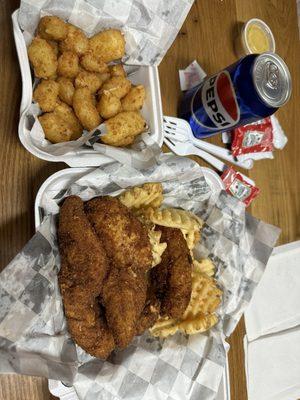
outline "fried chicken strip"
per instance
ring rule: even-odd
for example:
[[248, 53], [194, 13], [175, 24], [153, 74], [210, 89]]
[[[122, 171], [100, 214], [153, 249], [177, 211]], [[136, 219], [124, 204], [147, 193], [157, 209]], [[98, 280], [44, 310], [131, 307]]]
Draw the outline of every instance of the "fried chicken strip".
[[132, 340], [136, 333], [136, 324], [143, 310], [146, 301], [147, 283], [145, 271], [136, 273], [131, 269], [125, 270], [114, 268], [105, 282], [103, 292], [103, 301], [106, 311], [107, 322], [113, 333], [116, 344], [121, 348], [127, 347]]
[[148, 285], [147, 294], [145, 305], [143, 310], [137, 322], [136, 327], [136, 335], [140, 335], [153, 326], [157, 320], [159, 316], [160, 307], [160, 303], [158, 299], [155, 294], [153, 285], [149, 281]]
[[147, 284], [146, 271], [151, 267], [152, 261], [151, 245], [148, 236], [147, 229], [132, 213], [126, 206], [122, 205], [118, 199], [106, 196], [92, 199], [85, 204], [85, 212], [95, 231], [101, 239], [107, 255], [112, 266], [108, 277], [104, 283], [102, 296], [102, 300], [106, 310], [106, 316], [108, 324], [113, 333], [115, 342], [120, 348], [124, 348], [130, 343], [134, 336], [136, 331], [136, 323], [144, 307], [146, 298]]
[[116, 268], [121, 269], [126, 269], [130, 268], [134, 271], [146, 271], [151, 267], [152, 259], [151, 245], [148, 236], [148, 232], [146, 228], [134, 215], [128, 208], [121, 203], [119, 199], [107, 196], [95, 198], [85, 203], [85, 212], [96, 233], [101, 240], [108, 256], [113, 262]]
[[107, 274], [109, 266], [108, 260], [104, 249], [101, 242], [93, 230], [84, 212], [83, 203], [79, 197], [75, 196], [70, 196], [64, 202], [60, 210], [58, 235], [61, 258], [61, 268], [58, 278], [69, 329], [71, 335], [75, 342], [91, 355], [102, 358], [107, 358], [115, 346], [113, 337], [107, 325], [104, 314], [101, 312], [98, 298], [101, 292], [103, 281]]
[[159, 230], [162, 232], [161, 241], [167, 243], [167, 247], [163, 254], [161, 263], [150, 271], [151, 277], [151, 283], [154, 287], [157, 298], [161, 301], [161, 314], [174, 318], [181, 318], [190, 301], [192, 286], [192, 279], [191, 275], [192, 265], [190, 254], [186, 241], [180, 229], [158, 226]]

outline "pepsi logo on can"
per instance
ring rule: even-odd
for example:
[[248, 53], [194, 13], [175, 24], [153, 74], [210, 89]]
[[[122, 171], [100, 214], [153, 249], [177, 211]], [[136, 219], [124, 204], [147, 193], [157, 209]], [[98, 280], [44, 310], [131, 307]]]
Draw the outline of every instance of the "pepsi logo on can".
[[[240, 120], [240, 112], [236, 97], [234, 88], [228, 71], [225, 70], [207, 79], [195, 94], [192, 100], [192, 117], [201, 125], [209, 129], [216, 129], [214, 128], [222, 129], [234, 126]], [[209, 118], [203, 121], [197, 118], [197, 110], [201, 102]]]
[[194, 135], [199, 138], [204, 138], [242, 125], [246, 125], [272, 115], [276, 110], [287, 102], [291, 93], [291, 77], [287, 65], [276, 53], [264, 53], [259, 55], [255, 54], [248, 55], [214, 75], [207, 78], [196, 87], [187, 91], [184, 95], [181, 103], [179, 115], [190, 123]]

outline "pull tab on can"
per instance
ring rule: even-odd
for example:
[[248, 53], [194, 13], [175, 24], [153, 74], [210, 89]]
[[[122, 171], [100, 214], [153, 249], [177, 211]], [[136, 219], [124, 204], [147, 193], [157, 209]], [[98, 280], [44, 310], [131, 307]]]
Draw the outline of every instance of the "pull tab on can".
[[281, 107], [289, 100], [291, 93], [291, 76], [288, 68], [284, 61], [277, 54], [271, 53], [263, 53], [256, 58], [253, 68], [253, 80], [258, 94], [262, 100], [267, 106], [277, 108]]

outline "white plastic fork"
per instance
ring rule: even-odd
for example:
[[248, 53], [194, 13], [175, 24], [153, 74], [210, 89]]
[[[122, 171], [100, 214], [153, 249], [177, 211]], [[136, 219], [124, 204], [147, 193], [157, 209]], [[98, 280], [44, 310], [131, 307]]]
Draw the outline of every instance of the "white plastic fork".
[[190, 142], [195, 146], [214, 155], [242, 168], [249, 169], [253, 168], [253, 160], [250, 159], [242, 161], [237, 161], [232, 154], [230, 150], [221, 147], [204, 141], [199, 139], [195, 138], [193, 134], [190, 126], [188, 122], [182, 119], [174, 117], [165, 116], [163, 117], [164, 125], [164, 133], [165, 137], [172, 139], [170, 140], [181, 142], [181, 143]]
[[[216, 168], [219, 172], [224, 172], [228, 167], [227, 165], [217, 158], [201, 149], [195, 146], [190, 142], [182, 142], [174, 141], [168, 137], [164, 137], [164, 143], [168, 146], [170, 150], [177, 154], [181, 156], [194, 155], [198, 156]], [[253, 180], [241, 173], [242, 177], [248, 182], [255, 187], [255, 183]]]

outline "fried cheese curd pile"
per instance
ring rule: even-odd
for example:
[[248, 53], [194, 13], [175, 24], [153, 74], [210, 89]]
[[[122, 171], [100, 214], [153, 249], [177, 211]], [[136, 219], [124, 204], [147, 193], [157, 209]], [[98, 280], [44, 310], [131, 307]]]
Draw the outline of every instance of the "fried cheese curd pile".
[[213, 277], [214, 273], [213, 263], [209, 259], [195, 260], [192, 249], [198, 242], [191, 243], [191, 236], [199, 241], [202, 221], [192, 213], [181, 209], [169, 208], [162, 208], [163, 190], [161, 183], [148, 183], [126, 190], [117, 197], [104, 196], [94, 198], [84, 203], [79, 197], [71, 196], [64, 201], [60, 211], [58, 235], [61, 258], [61, 269], [59, 275], [59, 283], [70, 334], [76, 343], [89, 353], [97, 357], [106, 358], [115, 349], [123, 349], [129, 345], [135, 335], [142, 335], [147, 329], [152, 335], [164, 338], [179, 331], [189, 334], [202, 332], [217, 323], [218, 319], [215, 312], [220, 303], [222, 293]]
[[[147, 129], [147, 124], [140, 112], [143, 106], [146, 95], [144, 85], [135, 86], [127, 79], [125, 71], [121, 63], [110, 65], [110, 63], [117, 62], [125, 55], [125, 39], [121, 31], [114, 29], [108, 29], [88, 38], [82, 30], [56, 16], [45, 16], [40, 19], [35, 36], [28, 48], [28, 57], [33, 68], [35, 77], [40, 79], [33, 93], [33, 98], [38, 104], [43, 114], [38, 117], [46, 138], [52, 143], [58, 143], [78, 139], [82, 134], [83, 130], [92, 131], [102, 123], [106, 126], [105, 133], [101, 139], [103, 143], [113, 146], [124, 147], [132, 144], [137, 136]], [[72, 120], [61, 113], [56, 112], [57, 104], [69, 107], [72, 114]]]

